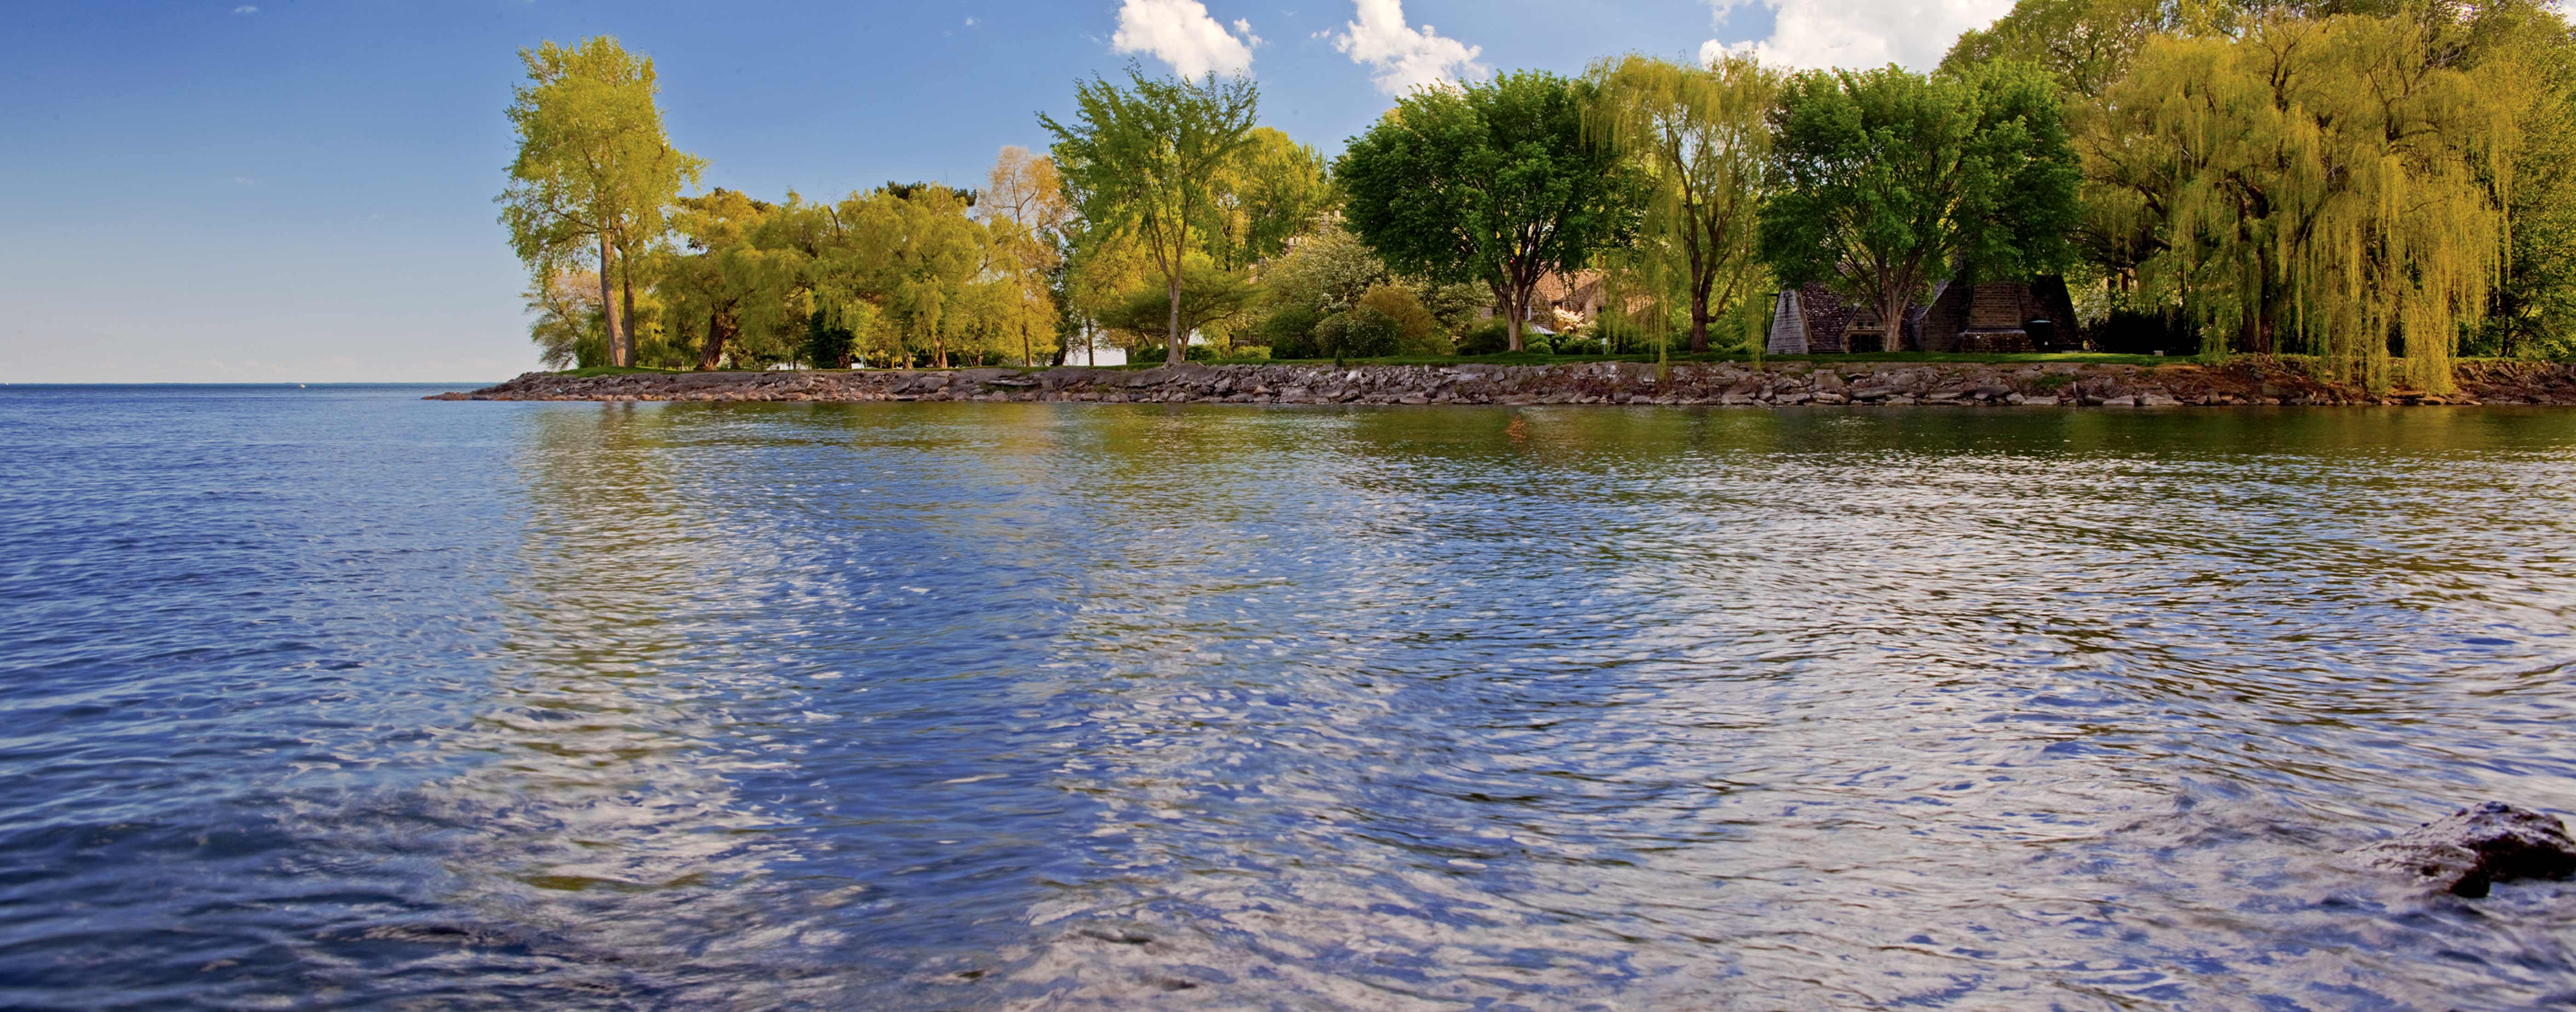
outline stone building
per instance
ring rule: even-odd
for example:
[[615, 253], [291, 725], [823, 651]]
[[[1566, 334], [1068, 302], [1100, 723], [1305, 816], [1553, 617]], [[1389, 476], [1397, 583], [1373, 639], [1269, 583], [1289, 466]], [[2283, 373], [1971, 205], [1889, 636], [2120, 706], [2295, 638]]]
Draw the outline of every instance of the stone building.
[[[1942, 283], [1928, 304], [1918, 306], [1903, 328], [1901, 351], [1988, 353], [2072, 350], [2080, 346], [2070, 293], [2062, 277], [2042, 276], [2023, 281], [1968, 284]], [[1845, 300], [1818, 282], [1775, 295], [1775, 314], [1766, 347], [1770, 354], [1833, 354], [1878, 350], [1884, 334], [1875, 308]]]
[[[1549, 334], [1577, 329], [1590, 322], [1600, 311], [1605, 301], [1604, 277], [1599, 271], [1584, 270], [1570, 275], [1551, 272], [1541, 276], [1534, 287], [1524, 322]], [[1491, 319], [1498, 315], [1497, 308], [1489, 304], [1480, 312], [1480, 318]]]

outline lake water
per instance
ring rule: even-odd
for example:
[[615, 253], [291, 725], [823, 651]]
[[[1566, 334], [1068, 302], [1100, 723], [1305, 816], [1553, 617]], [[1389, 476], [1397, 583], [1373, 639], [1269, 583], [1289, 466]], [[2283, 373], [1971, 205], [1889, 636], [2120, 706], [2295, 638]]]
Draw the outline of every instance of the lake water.
[[2576, 885], [2509, 884], [2484, 901], [2423, 897], [2334, 853], [2488, 797], [2575, 812], [2576, 412], [2486, 408], [2181, 411], [1508, 408], [1276, 409], [1008, 404], [760, 405], [421, 403], [421, 388], [12, 388], [0, 389], [0, 997], [7, 1007], [1119, 1008], [2510, 1008], [2576, 1000]]

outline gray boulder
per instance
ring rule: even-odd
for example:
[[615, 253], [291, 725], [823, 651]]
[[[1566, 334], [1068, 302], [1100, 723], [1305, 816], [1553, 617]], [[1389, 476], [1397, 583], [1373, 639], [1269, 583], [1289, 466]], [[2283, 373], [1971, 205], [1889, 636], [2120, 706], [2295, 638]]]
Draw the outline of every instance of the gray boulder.
[[2468, 898], [2485, 897], [2495, 882], [2523, 879], [2564, 879], [2576, 874], [2576, 846], [2557, 817], [2497, 802], [2488, 802], [2422, 825], [2391, 840], [2360, 849], [2359, 854], [2378, 867], [2409, 874], [2453, 894]]

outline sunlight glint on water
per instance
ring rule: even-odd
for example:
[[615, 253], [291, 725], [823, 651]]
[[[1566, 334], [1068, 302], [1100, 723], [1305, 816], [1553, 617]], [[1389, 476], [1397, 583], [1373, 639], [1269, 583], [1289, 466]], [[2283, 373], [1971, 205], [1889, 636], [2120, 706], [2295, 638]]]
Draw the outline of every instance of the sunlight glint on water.
[[2132, 412], [2037, 410], [1255, 409], [1010, 405], [423, 404], [406, 388], [0, 390], [0, 838], [0, 1005], [63, 1007], [485, 1001], [570, 1007], [1348, 1006], [1357, 1007], [2522, 1007], [2576, 996], [2576, 888], [2522, 884], [2481, 902], [2425, 899], [2334, 859], [2334, 852], [2478, 799], [2576, 811], [2565, 674], [2576, 657], [2576, 414], [2496, 409]]

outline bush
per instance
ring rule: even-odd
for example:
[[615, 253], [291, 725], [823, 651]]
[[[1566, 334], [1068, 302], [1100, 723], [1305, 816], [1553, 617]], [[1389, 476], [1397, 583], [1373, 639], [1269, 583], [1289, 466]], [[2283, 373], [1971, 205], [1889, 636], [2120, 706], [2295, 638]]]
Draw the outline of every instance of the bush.
[[[1132, 364], [1161, 364], [1165, 362], [1168, 346], [1164, 344], [1150, 344], [1129, 350], [1128, 361]], [[1241, 349], [1220, 354], [1216, 349], [1204, 344], [1192, 344], [1184, 348], [1184, 361], [1212, 361], [1221, 358], [1239, 358]]]
[[1318, 357], [1355, 358], [1380, 357], [1396, 353], [1400, 343], [1399, 325], [1392, 317], [1374, 307], [1363, 305], [1328, 317], [1315, 329]]
[[1264, 361], [1272, 358], [1272, 349], [1266, 346], [1254, 345], [1239, 345], [1232, 348], [1225, 356], [1230, 361]]
[[1376, 310], [1394, 323], [1396, 331], [1395, 353], [1414, 355], [1446, 355], [1452, 353], [1452, 344], [1440, 328], [1437, 320], [1410, 289], [1392, 285], [1381, 285], [1370, 290], [1360, 301], [1360, 307]]
[[1555, 348], [1547, 339], [1545, 335], [1525, 333], [1524, 338], [1524, 351], [1530, 354], [1543, 355], [1549, 355], [1556, 354]]
[[1314, 329], [1312, 355], [1304, 357], [1322, 358], [1335, 356], [1334, 349], [1340, 346], [1348, 326], [1348, 313], [1335, 313], [1325, 317]]
[[1487, 355], [1508, 351], [1509, 335], [1507, 323], [1499, 318], [1481, 323], [1465, 332], [1456, 342], [1456, 353], [1462, 355]]
[[1314, 333], [1325, 317], [1313, 308], [1291, 307], [1274, 313], [1257, 328], [1258, 335], [1267, 341], [1272, 357], [1284, 359], [1322, 358]]
[[857, 336], [851, 328], [828, 324], [824, 312], [816, 310], [809, 316], [807, 331], [800, 353], [805, 363], [815, 368], [849, 368], [852, 363]]

